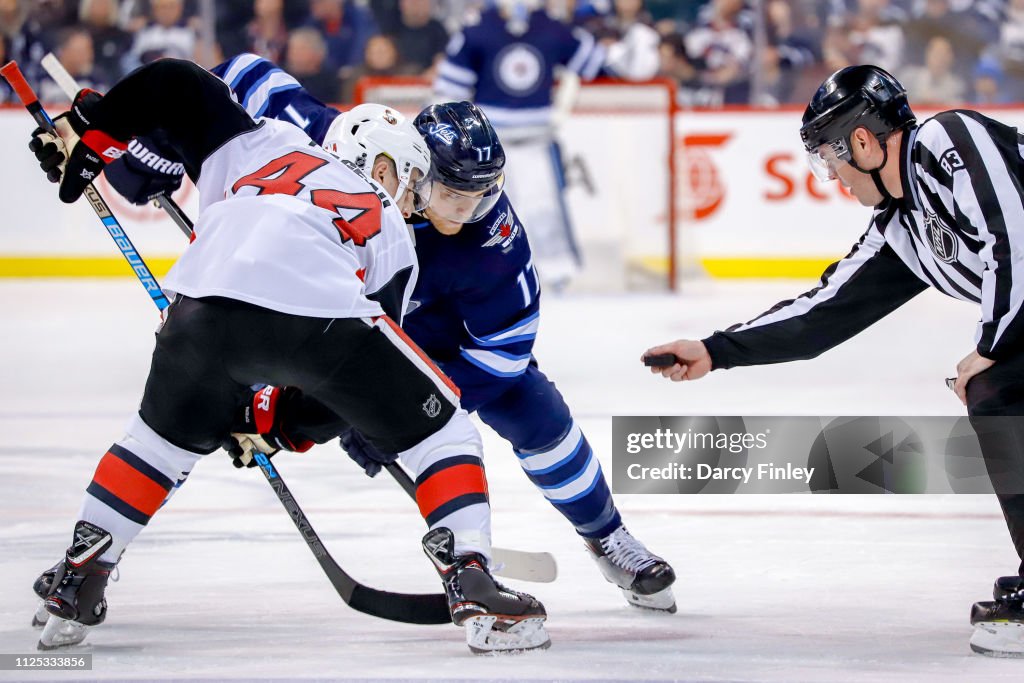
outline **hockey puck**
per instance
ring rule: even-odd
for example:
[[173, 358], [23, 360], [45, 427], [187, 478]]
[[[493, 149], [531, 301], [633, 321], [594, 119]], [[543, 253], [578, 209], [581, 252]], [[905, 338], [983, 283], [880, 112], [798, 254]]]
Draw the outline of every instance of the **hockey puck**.
[[643, 362], [645, 366], [650, 367], [663, 368], [672, 366], [679, 362], [676, 356], [671, 353], [665, 353], [661, 354], [644, 355]]

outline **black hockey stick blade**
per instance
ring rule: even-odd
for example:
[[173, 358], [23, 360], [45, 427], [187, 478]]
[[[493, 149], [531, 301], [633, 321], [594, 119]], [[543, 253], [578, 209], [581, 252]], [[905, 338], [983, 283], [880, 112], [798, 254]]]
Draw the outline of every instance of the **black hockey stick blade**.
[[256, 458], [259, 468], [286, 510], [331, 583], [342, 598], [353, 609], [378, 618], [407, 623], [430, 625], [451, 623], [448, 602], [444, 594], [406, 594], [378, 590], [361, 584], [345, 572], [332, 558], [292, 495], [280, 474], [265, 455], [257, 453]]

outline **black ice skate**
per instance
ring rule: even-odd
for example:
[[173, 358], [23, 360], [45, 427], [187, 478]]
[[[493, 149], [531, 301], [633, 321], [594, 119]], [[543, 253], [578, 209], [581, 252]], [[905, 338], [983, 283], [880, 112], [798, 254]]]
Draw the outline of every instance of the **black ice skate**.
[[33, 590], [40, 599], [40, 603], [32, 619], [32, 626], [35, 628], [42, 628], [47, 622], [50, 615], [45, 606], [45, 599], [49, 593], [55, 576], [58, 570], [63, 564], [63, 559], [51, 568], [43, 572], [36, 580], [33, 585]]
[[41, 574], [32, 587], [43, 600], [43, 605], [49, 616], [46, 622], [37, 647], [42, 651], [78, 644], [85, 638], [88, 628], [102, 623], [106, 615], [105, 587], [116, 563], [101, 562], [98, 558], [112, 543], [111, 535], [99, 527], [80, 520], [75, 528], [73, 545], [67, 550], [64, 560]]
[[453, 622], [465, 628], [467, 644], [472, 652], [480, 654], [538, 649], [550, 647], [550, 639], [544, 627], [546, 612], [542, 604], [530, 595], [508, 589], [495, 581], [487, 568], [484, 558], [476, 553], [456, 556], [453, 551], [455, 538], [448, 528], [438, 528], [426, 533], [422, 542], [424, 550], [435, 566], [442, 579], [449, 604]]
[[671, 613], [676, 613], [676, 605], [670, 585], [675, 581], [674, 570], [665, 560], [649, 551], [645, 546], [631, 535], [624, 525], [620, 525], [614, 532], [602, 538], [584, 538], [586, 548], [595, 560], [606, 579], [619, 587], [630, 604], [639, 607]]
[[1012, 576], [997, 578], [993, 591], [994, 601], [979, 602], [974, 604], [971, 611], [971, 623], [975, 628], [970, 641], [971, 650], [988, 656], [1024, 658], [1024, 577]]

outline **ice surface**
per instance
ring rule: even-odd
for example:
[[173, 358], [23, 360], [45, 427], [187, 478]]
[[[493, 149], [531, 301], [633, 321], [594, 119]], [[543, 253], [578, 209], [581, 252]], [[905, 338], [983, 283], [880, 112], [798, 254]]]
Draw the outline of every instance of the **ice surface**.
[[[983, 658], [968, 651], [970, 603], [988, 597], [994, 577], [1014, 572], [1017, 563], [994, 497], [979, 496], [617, 496], [630, 530], [677, 568], [677, 615], [649, 614], [627, 607], [617, 589], [604, 582], [571, 529], [529, 484], [503, 441], [484, 429], [496, 545], [555, 552], [562, 574], [554, 585], [515, 584], [540, 596], [550, 611], [551, 650], [517, 657], [472, 657], [456, 627], [416, 627], [372, 619], [351, 610], [337, 597], [259, 472], [234, 470], [223, 453], [201, 461], [185, 486], [130, 547], [109, 590], [109, 617], [86, 641], [96, 679], [552, 680], [809, 681], [1020, 681], [1024, 662]], [[945, 415], [964, 411], [942, 381], [971, 349], [978, 309], [928, 292], [856, 339], [812, 362], [715, 373], [698, 383], [673, 384], [648, 374], [638, 361], [647, 346], [742, 321], [807, 287], [808, 283], [694, 283], [680, 295], [548, 298], [536, 351], [542, 367], [561, 388], [599, 456], [608, 464], [612, 414]], [[99, 457], [120, 432], [142, 393], [156, 319], [152, 305], [133, 280], [93, 281], [0, 282], [0, 378], [0, 652], [33, 654], [38, 632], [28, 626], [36, 604], [30, 585], [66, 548], [83, 491]], [[367, 584], [391, 590], [433, 592], [439, 585], [417, 544], [423, 528], [414, 506], [385, 474], [369, 480], [333, 445], [274, 459], [338, 563]], [[71, 679], [83, 674], [0, 672], [0, 680]]]

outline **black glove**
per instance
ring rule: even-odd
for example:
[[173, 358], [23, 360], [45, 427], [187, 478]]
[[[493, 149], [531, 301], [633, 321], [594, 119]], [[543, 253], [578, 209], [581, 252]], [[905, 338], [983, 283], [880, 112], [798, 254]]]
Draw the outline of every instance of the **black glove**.
[[353, 428], [349, 428], [339, 436], [339, 442], [350, 458], [363, 468], [368, 477], [373, 477], [380, 472], [382, 466], [390, 464], [396, 461], [398, 457], [398, 453], [384, 453], [371, 444], [360, 432]]
[[129, 148], [128, 153], [105, 168], [106, 179], [114, 189], [133, 204], [144, 205], [161, 195], [169, 196], [180, 187], [185, 171], [184, 167], [173, 148], [168, 143], [164, 135], [157, 133], [151, 136], [136, 138]]
[[281, 450], [293, 452], [307, 452], [315, 443], [311, 440], [296, 436], [284, 424], [283, 415], [288, 412], [283, 406], [291, 397], [299, 395], [299, 390], [292, 387], [279, 388], [267, 385], [253, 394], [236, 416], [231, 436], [223, 442], [222, 446], [232, 458], [233, 465], [238, 468], [256, 466], [255, 453], [261, 453], [269, 457]]
[[64, 203], [72, 203], [79, 198], [87, 186], [95, 180], [106, 164], [120, 157], [126, 148], [126, 143], [115, 139], [92, 125], [91, 119], [103, 95], [85, 88], [77, 94], [69, 111], [54, 120], [54, 124], [60, 137], [56, 137], [40, 128], [34, 131], [29, 147], [39, 161], [41, 167], [51, 182], [60, 182], [59, 197]]

